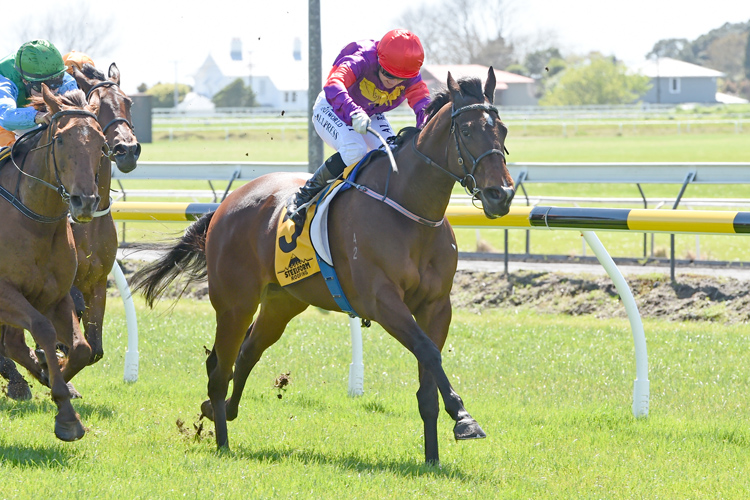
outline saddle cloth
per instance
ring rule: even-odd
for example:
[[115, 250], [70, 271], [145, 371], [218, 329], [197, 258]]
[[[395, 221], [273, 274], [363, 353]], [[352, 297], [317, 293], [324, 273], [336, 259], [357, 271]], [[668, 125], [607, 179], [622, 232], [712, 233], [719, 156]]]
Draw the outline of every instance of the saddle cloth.
[[286, 208], [284, 208], [277, 229], [275, 260], [275, 270], [281, 285], [285, 286], [318, 273], [321, 269], [316, 256], [329, 266], [333, 266], [328, 238], [327, 226], [328, 212], [331, 201], [337, 194], [351, 186], [342, 179], [354, 179], [358, 172], [358, 167], [364, 164], [367, 155], [363, 160], [346, 168], [341, 178], [336, 180], [323, 190], [319, 198], [307, 209], [305, 221], [303, 227], [297, 227], [292, 220], [286, 218]]

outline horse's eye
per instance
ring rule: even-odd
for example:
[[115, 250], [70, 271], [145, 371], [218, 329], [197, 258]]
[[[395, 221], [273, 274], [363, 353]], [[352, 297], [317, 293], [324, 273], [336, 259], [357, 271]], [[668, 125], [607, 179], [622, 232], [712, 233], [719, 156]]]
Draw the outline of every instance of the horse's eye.
[[464, 127], [461, 127], [461, 133], [464, 137], [468, 137], [471, 135], [470, 128], [466, 126], [462, 126]]

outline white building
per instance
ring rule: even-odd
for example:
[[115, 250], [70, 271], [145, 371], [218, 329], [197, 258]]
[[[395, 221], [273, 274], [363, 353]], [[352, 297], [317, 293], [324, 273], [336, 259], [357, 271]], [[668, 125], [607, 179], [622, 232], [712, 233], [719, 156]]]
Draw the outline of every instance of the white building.
[[252, 64], [252, 59], [243, 54], [241, 40], [233, 39], [230, 49], [226, 54], [209, 55], [193, 76], [194, 82], [193, 88], [194, 92], [209, 99], [237, 78], [241, 78], [245, 84], [250, 86], [255, 94], [257, 103], [262, 107], [281, 111], [306, 111], [308, 106], [307, 91], [308, 84], [307, 63], [301, 56], [300, 43], [296, 39], [294, 49], [287, 54], [280, 54], [272, 66]]

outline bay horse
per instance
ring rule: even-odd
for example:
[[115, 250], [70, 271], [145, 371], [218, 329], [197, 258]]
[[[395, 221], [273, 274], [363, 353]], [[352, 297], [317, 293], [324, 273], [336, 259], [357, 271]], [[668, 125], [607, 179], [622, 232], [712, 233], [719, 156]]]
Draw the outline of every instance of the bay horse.
[[[95, 96], [99, 103], [97, 117], [107, 142], [107, 154], [101, 157], [99, 170], [97, 174], [100, 202], [92, 221], [85, 224], [71, 224], [77, 251], [78, 264], [74, 285], [71, 291], [90, 352], [88, 359], [66, 353], [69, 364], [83, 364], [72, 372], [76, 373], [85, 366], [99, 361], [103, 356], [102, 328], [106, 305], [107, 278], [115, 262], [118, 245], [116, 227], [110, 211], [110, 198], [112, 158], [122, 173], [128, 173], [136, 168], [141, 149], [134, 132], [131, 111], [132, 101], [120, 88], [120, 72], [114, 62], [108, 69], [108, 78], [91, 64], [84, 64], [82, 71], [74, 66], [74, 76], [80, 89], [85, 92], [87, 101], [92, 100]], [[5, 334], [13, 357], [26, 367], [30, 374], [44, 385], [50, 384], [46, 372], [46, 357], [43, 351], [37, 350], [36, 357], [31, 357], [22, 332], [6, 329]], [[14, 391], [8, 390], [9, 398], [18, 395], [23, 398], [30, 393], [22, 388], [23, 380], [12, 365], [12, 361], [0, 359], [0, 374], [12, 383]], [[67, 379], [69, 389], [73, 397], [81, 396]]]
[[[333, 261], [342, 289], [358, 316], [377, 322], [417, 358], [419, 371], [418, 408], [424, 427], [426, 462], [439, 463], [437, 428], [440, 394], [447, 412], [454, 421], [454, 437], [460, 440], [486, 437], [484, 432], [467, 410], [443, 370], [441, 356], [451, 320], [450, 292], [459, 257], [453, 230], [444, 217], [455, 181], [460, 182], [491, 219], [507, 214], [515, 191], [504, 155], [507, 130], [492, 103], [496, 84], [494, 71], [491, 67], [483, 89], [480, 79], [455, 80], [448, 72], [446, 90], [437, 94], [427, 109], [430, 117], [422, 131], [400, 132], [399, 146], [393, 153], [399, 168], [391, 174], [390, 160], [382, 155], [372, 160], [357, 177], [357, 189], [347, 189], [331, 202], [328, 231]], [[331, 311], [341, 311], [319, 273], [281, 288], [274, 267], [275, 231], [287, 200], [305, 180], [289, 172], [264, 175], [237, 189], [213, 211], [192, 224], [166, 255], [136, 273], [131, 280], [132, 289], [142, 291], [150, 307], [174, 279], [184, 272], [188, 281], [208, 277], [209, 296], [216, 315], [215, 344], [206, 362], [209, 398], [201, 406], [202, 414], [215, 422], [216, 446], [228, 449], [227, 420], [235, 419], [246, 379], [264, 351], [280, 338], [288, 322], [311, 305]], [[225, 400], [231, 379], [234, 387], [230, 398]], [[367, 190], [378, 194], [364, 197]]]
[[110, 198], [112, 158], [120, 172], [128, 173], [136, 168], [141, 149], [134, 132], [131, 111], [132, 101], [120, 88], [120, 72], [114, 62], [108, 68], [108, 78], [91, 64], [83, 64], [83, 71], [74, 66], [74, 76], [80, 89], [86, 92], [88, 101], [97, 93], [100, 103], [98, 119], [106, 138], [109, 154], [101, 159], [98, 181], [99, 193], [101, 200], [98, 210], [93, 221], [87, 224], [73, 224], [72, 228], [78, 254], [78, 266], [74, 286], [82, 295], [85, 306], [82, 312], [81, 325], [91, 349], [91, 356], [87, 364], [92, 364], [103, 358], [102, 328], [106, 305], [107, 278], [115, 262], [118, 245], [116, 227], [110, 211]]
[[3, 343], [8, 339], [7, 330], [28, 331], [46, 355], [52, 399], [59, 410], [55, 418], [55, 436], [64, 441], [78, 440], [86, 431], [70, 401], [70, 393], [65, 381], [71, 379], [71, 364], [57, 358], [56, 349], [58, 341], [89, 358], [90, 351], [81, 333], [70, 291], [76, 272], [77, 262], [75, 246], [68, 217], [79, 223], [91, 222], [100, 200], [96, 179], [100, 159], [106, 148], [105, 138], [97, 121], [98, 100], [87, 103], [84, 93], [78, 90], [55, 97], [44, 84], [41, 97], [31, 101], [36, 106], [44, 105], [51, 115], [49, 126], [19, 139], [12, 148], [9, 159], [0, 167], [0, 218], [4, 221], [0, 228], [0, 313], [0, 324], [3, 329]]

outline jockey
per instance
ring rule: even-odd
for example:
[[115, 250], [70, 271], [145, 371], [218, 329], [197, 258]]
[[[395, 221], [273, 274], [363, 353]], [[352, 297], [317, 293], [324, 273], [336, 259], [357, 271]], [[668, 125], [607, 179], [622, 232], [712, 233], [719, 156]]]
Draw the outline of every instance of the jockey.
[[81, 72], [83, 69], [83, 65], [87, 63], [95, 67], [94, 61], [90, 57], [84, 53], [73, 50], [65, 54], [62, 58], [65, 65], [67, 73], [71, 75], [73, 74], [73, 67], [77, 67]]
[[345, 168], [361, 160], [367, 152], [380, 146], [379, 139], [366, 131], [370, 126], [386, 139], [395, 134], [383, 113], [394, 109], [406, 100], [416, 115], [416, 124], [420, 129], [426, 121], [425, 109], [430, 101], [429, 90], [419, 74], [424, 58], [424, 50], [417, 36], [403, 28], [389, 31], [381, 40], [365, 40], [351, 43], [344, 47], [336, 59], [323, 88], [313, 107], [313, 125], [319, 136], [336, 152], [321, 165], [307, 182], [288, 202], [287, 209], [289, 216], [297, 223], [303, 223], [306, 205], [330, 181], [340, 176]]
[[33, 40], [22, 45], [17, 52], [0, 59], [0, 147], [9, 146], [15, 142], [17, 133], [22, 133], [43, 123], [49, 124], [49, 114], [25, 106], [29, 104], [31, 95], [40, 95], [43, 82], [53, 91], [59, 94], [78, 88], [74, 78], [65, 72], [65, 66], [59, 51], [47, 40]]

